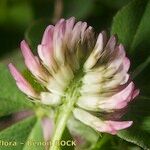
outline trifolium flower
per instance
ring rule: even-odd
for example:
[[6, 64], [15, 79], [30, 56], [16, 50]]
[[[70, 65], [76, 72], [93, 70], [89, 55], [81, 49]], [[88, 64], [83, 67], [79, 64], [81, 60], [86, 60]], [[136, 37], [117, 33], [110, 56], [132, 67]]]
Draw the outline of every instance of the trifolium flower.
[[29, 46], [25, 40], [21, 42], [21, 49], [25, 63], [28, 69], [39, 83], [44, 86], [43, 91], [39, 92], [34, 88], [14, 66], [13, 64], [9, 64], [9, 68], [12, 75], [16, 81], [18, 88], [30, 98], [36, 101], [39, 101], [43, 104], [55, 107], [64, 103], [70, 102], [70, 98], [74, 97], [74, 99], [72, 111], [76, 119], [93, 128], [98, 131], [116, 134], [118, 130], [127, 128], [132, 125], [132, 121], [118, 121], [119, 117], [121, 117], [123, 110], [127, 107], [129, 102], [135, 98], [139, 94], [139, 90], [135, 88], [134, 84], [130, 79], [128, 72], [130, 66], [130, 62], [126, 55], [123, 45], [118, 43], [115, 35], [113, 35], [108, 39], [105, 32], [103, 31], [97, 36], [95, 35], [92, 27], [88, 26], [86, 22], [80, 22], [75, 23], [75, 18], [73, 17], [66, 20], [62, 19], [57, 22], [55, 26], [51, 25], [48, 26], [45, 31], [41, 43], [37, 47], [38, 56], [35, 56], [31, 51]]

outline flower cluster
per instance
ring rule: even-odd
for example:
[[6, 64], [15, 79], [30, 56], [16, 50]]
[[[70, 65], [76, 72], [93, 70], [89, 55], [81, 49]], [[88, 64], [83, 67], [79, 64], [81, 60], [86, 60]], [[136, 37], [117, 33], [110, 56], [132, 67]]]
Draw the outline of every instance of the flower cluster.
[[66, 20], [62, 19], [57, 22], [55, 26], [51, 25], [48, 26], [45, 31], [41, 43], [37, 46], [38, 57], [33, 54], [28, 44], [24, 41], [21, 42], [21, 49], [26, 66], [40, 84], [45, 87], [43, 91], [37, 92], [24, 76], [15, 68], [13, 64], [9, 64], [9, 68], [12, 75], [16, 81], [18, 88], [30, 98], [36, 101], [37, 100], [46, 105], [51, 105], [56, 107], [63, 103], [62, 99], [66, 94], [67, 90], [77, 75], [79, 79], [72, 83], [74, 84], [80, 82], [80, 86], [75, 86], [74, 90], [77, 90], [79, 95], [74, 105], [73, 113], [76, 119], [93, 128], [101, 132], [107, 132], [115, 135], [117, 131], [131, 126], [132, 121], [116, 121], [121, 117], [123, 110], [127, 107], [129, 102], [135, 98], [139, 94], [139, 90], [135, 88], [134, 84], [130, 79], [128, 72], [130, 66], [130, 62], [126, 55], [123, 45], [118, 43], [116, 37], [113, 35], [108, 39], [105, 32], [103, 31], [97, 36], [95, 35], [92, 27], [87, 25], [87, 23], [79, 21], [76, 24], [74, 16]]

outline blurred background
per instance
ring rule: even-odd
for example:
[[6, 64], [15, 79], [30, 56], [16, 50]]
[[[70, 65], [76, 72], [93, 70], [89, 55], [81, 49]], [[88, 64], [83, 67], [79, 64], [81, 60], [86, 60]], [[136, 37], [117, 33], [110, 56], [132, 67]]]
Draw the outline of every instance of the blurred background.
[[77, 19], [81, 19], [88, 22], [89, 25], [91, 25], [98, 31], [105, 29], [109, 30], [110, 28], [113, 17], [119, 9], [129, 2], [131, 0], [75, 0], [0, 0], [0, 45], [1, 43], [0, 50], [0, 57], [1, 61], [3, 60], [5, 56], [9, 57], [11, 52], [11, 57], [14, 53], [16, 48], [20, 47], [19, 46], [20, 41], [24, 38], [24, 34], [27, 28], [36, 20], [38, 20], [42, 18], [46, 18], [48, 20], [53, 23], [57, 21], [58, 19], [62, 17], [67, 18], [71, 16], [75, 16]]

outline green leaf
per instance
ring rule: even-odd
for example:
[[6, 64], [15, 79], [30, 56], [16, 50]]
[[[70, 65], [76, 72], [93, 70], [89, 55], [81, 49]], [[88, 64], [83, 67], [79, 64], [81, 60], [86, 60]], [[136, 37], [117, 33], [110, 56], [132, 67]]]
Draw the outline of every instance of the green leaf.
[[149, 49], [150, 45], [149, 39], [150, 37], [150, 17], [149, 19], [150, 13], [150, 0], [147, 3], [146, 8], [145, 6], [145, 10], [141, 19], [140, 23], [138, 27], [135, 35], [131, 46], [132, 50], [135, 50], [136, 48], [141, 49], [145, 49], [149, 51], [149, 55], [150, 53]]
[[148, 119], [150, 116], [149, 105], [150, 107], [150, 98], [140, 97], [131, 105], [129, 112], [126, 114], [124, 119], [127, 120], [133, 120], [134, 123], [133, 124], [131, 127], [125, 130], [120, 131], [118, 134], [119, 137], [127, 141], [135, 144], [141, 147], [146, 150], [150, 150], [150, 119]]
[[148, 97], [150, 96], [150, 91], [149, 93], [150, 85], [150, 79], [149, 81], [150, 74], [150, 70], [149, 72], [150, 68], [150, 61], [149, 57], [145, 60], [147, 61], [145, 61], [136, 68], [131, 75], [132, 75], [132, 79], [133, 77], [135, 81], [137, 87], [140, 88], [140, 94], [145, 96]]
[[41, 120], [39, 119], [34, 126], [31, 131], [29, 135], [27, 140], [26, 141], [28, 142], [26, 142], [24, 147], [23, 150], [35, 150], [33, 149], [40, 150], [44, 150], [44, 144], [45, 144], [43, 136], [43, 132], [41, 126]]
[[92, 4], [94, 4], [92, 0], [87, 0], [89, 1], [85, 0], [71, 0], [73, 1], [64, 0], [64, 11], [63, 16], [68, 17], [74, 16], [79, 19], [79, 18], [83, 18], [87, 16], [88, 14], [92, 9], [94, 5]]
[[[150, 1], [146, 0], [134, 0], [120, 10], [115, 16], [113, 21], [111, 33], [113, 34], [117, 34], [119, 38], [120, 42], [122, 42], [127, 48], [130, 52], [135, 50], [138, 49], [138, 50], [142, 48], [142, 50], [149, 50], [147, 49], [150, 45], [149, 41], [150, 35], [150, 27], [149, 29], [150, 23], [148, 20], [149, 20], [150, 12]], [[143, 53], [142, 55], [144, 55]]]
[[[103, 134], [101, 137], [100, 135], [97, 141], [97, 142], [92, 149], [93, 150], [104, 149], [102, 150], [107, 149], [108, 149], [109, 146], [109, 149], [111, 150], [110, 147], [110, 142], [109, 144], [111, 137], [112, 139], [112, 136], [108, 134]], [[107, 145], [108, 147], [106, 147]], [[111, 145], [111, 147], [112, 147], [112, 146]]]
[[[0, 137], [1, 143], [0, 150], [19, 150], [23, 149], [24, 145], [25, 142], [26, 144], [26, 139], [27, 141], [29, 134], [30, 136], [30, 132], [32, 133], [33, 128], [34, 130], [34, 125], [36, 121], [36, 118], [35, 117], [31, 117], [29, 118], [28, 118], [13, 125], [7, 128], [0, 132]], [[13, 143], [9, 146], [5, 146], [4, 144], [2, 146], [2, 143], [7, 143], [7, 142], [11, 142]]]
[[[66, 127], [63, 133], [61, 141], [65, 143], [66, 142], [68, 141], [68, 145], [69, 144], [67, 147], [67, 143], [65, 146], [61, 145], [61, 150], [74, 150], [75, 145], [72, 143], [70, 142], [74, 141], [74, 140], [71, 135], [68, 129], [66, 128], [68, 127]], [[63, 143], [62, 142], [62, 144], [63, 144]]]
[[[11, 1], [11, 5], [10, 6], [10, 2], [6, 0], [1, 0], [0, 3], [0, 24], [5, 25], [12, 23], [10, 24], [12, 25], [16, 25], [19, 29], [20, 30], [21, 28], [25, 28], [32, 19], [33, 17], [33, 11], [30, 5], [29, 1]], [[20, 13], [21, 12], [23, 13]]]
[[26, 109], [32, 108], [33, 105], [32, 104], [21, 91], [19, 91], [12, 76], [11, 76], [7, 67], [6, 65], [0, 64], [0, 116], [3, 116], [7, 114], [11, 114], [13, 112], [17, 112], [21, 110]]
[[36, 21], [26, 30], [25, 34], [25, 38], [31, 47], [33, 51], [37, 50], [38, 43], [39, 45], [40, 43], [42, 38], [43, 32], [44, 34], [44, 31], [49, 24], [52, 24], [50, 23], [51, 21], [47, 19], [41, 19]]
[[80, 137], [82, 142], [80, 145], [77, 145], [81, 148], [79, 149], [84, 149], [88, 150], [87, 149], [91, 150], [92, 147], [96, 144], [99, 137], [99, 135], [96, 131], [85, 125], [77, 120], [72, 116], [72, 118], [71, 116], [68, 122], [68, 127], [71, 133], [76, 137]]
[[106, 1], [100, 0], [101, 2], [105, 4], [105, 5], [110, 7], [111, 8], [119, 8], [123, 6], [129, 2], [131, 1], [129, 0], [122, 0], [124, 1], [116, 0], [111, 1], [113, 0], [104, 0]]
[[149, 133], [150, 133], [150, 116], [149, 116], [145, 118], [143, 124], [141, 128]]
[[133, 71], [131, 77], [132, 75], [132, 79], [133, 79], [139, 75], [150, 63], [150, 56], [141, 64]]

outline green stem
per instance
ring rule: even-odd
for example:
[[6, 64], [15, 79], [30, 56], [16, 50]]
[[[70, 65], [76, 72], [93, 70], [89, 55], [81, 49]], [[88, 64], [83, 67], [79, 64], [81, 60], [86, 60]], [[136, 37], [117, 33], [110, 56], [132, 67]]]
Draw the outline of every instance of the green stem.
[[54, 135], [51, 142], [52, 144], [50, 148], [50, 150], [59, 150], [60, 148], [59, 144], [56, 143], [59, 143], [61, 140], [61, 138], [64, 130], [66, 126], [67, 121], [70, 115], [73, 108], [73, 104], [69, 103], [71, 104], [69, 104], [65, 106], [64, 105], [63, 111], [60, 111], [56, 124], [56, 126], [55, 130]]
[[58, 144], [61, 140], [61, 138], [65, 129], [68, 119], [71, 114], [74, 107], [74, 105], [79, 96], [79, 88], [81, 84], [81, 83], [78, 79], [80, 78], [77, 78], [73, 80], [70, 84], [70, 86], [68, 86], [68, 88], [65, 93], [66, 93], [66, 96], [63, 98], [62, 99], [64, 103], [60, 108], [56, 122], [56, 126], [55, 129], [54, 134], [51, 141], [51, 146], [49, 150], [58, 150], [60, 149], [60, 145]]

